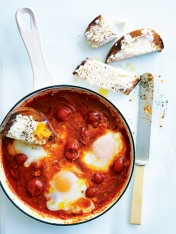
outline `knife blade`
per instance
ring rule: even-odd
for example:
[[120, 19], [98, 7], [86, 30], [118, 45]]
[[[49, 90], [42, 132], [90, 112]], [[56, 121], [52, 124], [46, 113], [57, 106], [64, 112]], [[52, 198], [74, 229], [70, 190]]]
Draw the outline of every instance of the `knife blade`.
[[139, 101], [138, 120], [137, 130], [136, 147], [136, 157], [135, 166], [134, 181], [132, 199], [131, 211], [130, 222], [132, 224], [141, 224], [142, 212], [142, 197], [143, 185], [144, 171], [144, 167], [149, 158], [150, 144], [151, 125], [152, 121], [152, 109], [153, 103], [154, 83], [154, 79], [153, 75], [149, 73], [146, 73], [142, 75], [140, 85]]
[[149, 158], [150, 142], [151, 125], [152, 117], [153, 96], [154, 83], [154, 79], [152, 75], [150, 73], [146, 73], [142, 75], [142, 76], [140, 84], [140, 93], [138, 116], [137, 136], [136, 141], [136, 159], [135, 163], [138, 165], [145, 165]]

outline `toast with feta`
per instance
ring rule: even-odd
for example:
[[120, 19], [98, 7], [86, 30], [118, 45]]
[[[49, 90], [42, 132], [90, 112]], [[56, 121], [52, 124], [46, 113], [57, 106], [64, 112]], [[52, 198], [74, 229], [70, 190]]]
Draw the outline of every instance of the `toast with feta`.
[[27, 142], [31, 144], [40, 144], [38, 145], [46, 144], [52, 133], [51, 132], [47, 126], [47, 123], [44, 121], [35, 121], [33, 117], [20, 114], [15, 114], [13, 118], [13, 122], [11, 119], [12, 124], [9, 124], [9, 128], [6, 134], [6, 137]]
[[85, 32], [85, 35], [87, 39], [89, 44], [94, 48], [96, 48], [100, 47], [109, 42], [115, 39], [117, 36], [115, 32], [114, 33], [112, 29], [110, 26], [101, 15], [99, 15], [89, 24]]
[[106, 63], [111, 63], [109, 62], [124, 60], [124, 59], [136, 56], [147, 54], [156, 51], [160, 52], [165, 47], [161, 38], [154, 30], [148, 29], [141, 29], [139, 30], [133, 31], [125, 35], [118, 40], [113, 46], [110, 50], [108, 54], [106, 59]]
[[137, 84], [140, 80], [140, 76], [138, 76], [130, 72], [111, 66], [99, 61], [92, 59], [87, 58], [89, 59], [84, 60], [75, 70], [72, 74], [76, 75], [80, 78], [85, 80], [90, 84], [96, 85], [106, 89], [111, 90], [115, 92], [121, 92], [128, 95], [131, 91]]

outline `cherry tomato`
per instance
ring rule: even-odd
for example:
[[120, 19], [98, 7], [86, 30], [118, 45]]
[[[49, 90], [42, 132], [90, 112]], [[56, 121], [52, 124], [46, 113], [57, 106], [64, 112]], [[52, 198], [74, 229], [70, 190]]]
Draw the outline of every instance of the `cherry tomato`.
[[94, 181], [97, 185], [98, 184], [102, 183], [105, 177], [102, 173], [95, 173], [94, 176]]
[[68, 151], [65, 152], [65, 158], [68, 160], [72, 160], [70, 161], [74, 160], [79, 156], [78, 151], [75, 150], [70, 152]]
[[43, 191], [44, 185], [42, 181], [38, 178], [34, 178], [30, 180], [29, 181], [27, 185], [27, 189], [29, 193], [33, 196], [35, 196], [41, 194]]
[[69, 160], [75, 160], [79, 155], [78, 148], [79, 150], [79, 143], [73, 138], [69, 138], [66, 145], [65, 156], [66, 159]]
[[71, 137], [67, 140], [66, 149], [69, 150], [71, 149], [78, 150], [79, 146], [79, 144], [77, 140]]
[[27, 157], [25, 154], [19, 153], [21, 154], [17, 154], [15, 157], [16, 161], [18, 164], [22, 164], [26, 161]]
[[92, 126], [97, 126], [99, 124], [100, 118], [100, 113], [97, 111], [90, 111], [89, 113], [88, 111], [87, 118], [87, 123], [94, 125]]
[[58, 121], [63, 121], [67, 120], [71, 113], [71, 110], [67, 107], [61, 107], [57, 110], [56, 115], [56, 117]]
[[88, 189], [87, 187], [86, 193], [86, 197], [91, 198], [92, 198], [96, 195], [97, 189], [98, 188], [93, 187], [89, 187]]
[[115, 172], [119, 174], [120, 173], [121, 173], [124, 167], [124, 158], [122, 157], [118, 157], [118, 159], [114, 162], [114, 166]]

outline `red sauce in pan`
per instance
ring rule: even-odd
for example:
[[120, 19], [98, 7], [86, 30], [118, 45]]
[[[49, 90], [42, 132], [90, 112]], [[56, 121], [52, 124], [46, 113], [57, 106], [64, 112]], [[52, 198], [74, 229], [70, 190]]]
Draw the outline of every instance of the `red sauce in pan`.
[[[83, 207], [89, 206], [91, 200], [95, 208], [90, 212], [95, 212], [103, 209], [103, 207], [110, 203], [114, 197], [117, 197], [119, 193], [123, 190], [124, 186], [129, 178], [132, 164], [130, 141], [125, 128], [120, 119], [119, 114], [107, 106], [96, 96], [74, 91], [63, 91], [59, 90], [54, 92], [50, 91], [44, 94], [28, 100], [23, 106], [28, 106], [40, 111], [46, 116], [54, 130], [61, 133], [66, 130], [67, 133], [66, 140], [62, 141], [61, 135], [57, 140], [53, 140], [43, 147], [51, 150], [52, 145], [58, 143], [63, 146], [52, 151], [52, 156], [48, 158], [44, 158], [38, 163], [33, 163], [26, 167], [23, 165], [27, 157], [23, 154], [14, 154], [8, 149], [14, 140], [6, 137], [3, 138], [3, 147], [2, 152], [4, 169], [10, 185], [19, 198], [33, 208], [48, 215], [65, 219], [72, 217], [86, 215], [81, 211], [77, 213], [61, 210], [53, 211], [49, 210], [46, 205], [47, 199], [45, 195], [49, 190], [49, 183], [55, 174], [68, 164], [73, 165], [81, 171], [81, 175], [87, 179], [88, 187], [85, 193], [85, 199], [80, 200]], [[94, 141], [108, 130], [122, 134], [124, 148], [121, 153], [120, 157], [113, 159], [107, 171], [92, 170], [82, 162], [82, 154], [89, 150]]]

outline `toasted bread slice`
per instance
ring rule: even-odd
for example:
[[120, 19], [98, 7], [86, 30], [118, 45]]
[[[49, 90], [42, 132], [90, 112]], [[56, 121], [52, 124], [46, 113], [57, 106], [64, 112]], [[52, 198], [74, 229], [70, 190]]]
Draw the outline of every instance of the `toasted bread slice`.
[[140, 76], [138, 76], [130, 72], [125, 71], [121, 69], [111, 66], [96, 60], [90, 59], [89, 58], [85, 60], [75, 69], [76, 70], [72, 73], [85, 80], [90, 84], [96, 85], [106, 89], [111, 90], [115, 92], [121, 92], [127, 94], [129, 94], [131, 91], [137, 84], [140, 80]]
[[154, 30], [148, 29], [141, 29], [129, 33], [120, 38], [114, 45], [109, 52], [107, 56], [106, 61], [107, 63], [115, 61], [119, 61], [128, 58], [136, 56], [142, 55], [156, 51], [161, 51], [165, 47], [161, 38]]
[[101, 15], [99, 15], [89, 24], [85, 32], [85, 36], [87, 37], [88, 42], [93, 48], [97, 48], [102, 46], [107, 43], [113, 40], [117, 37], [116, 33], [114, 32], [113, 31], [110, 26], [104, 19]]

